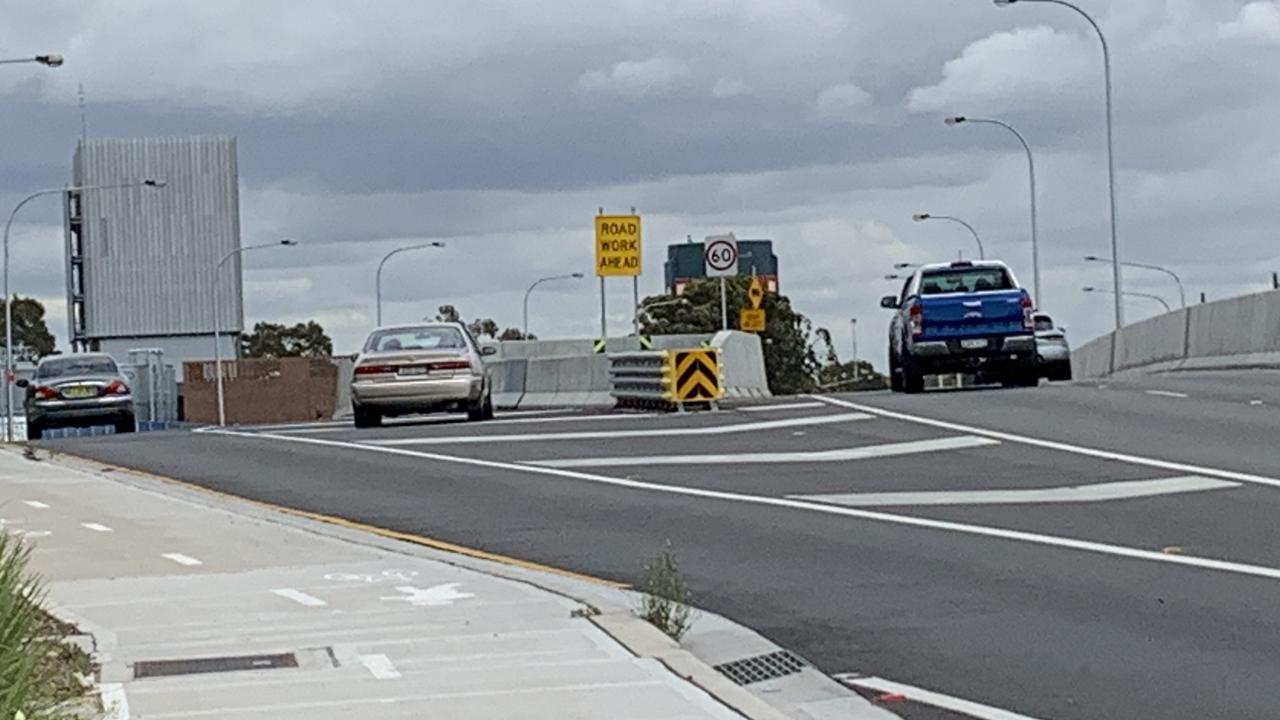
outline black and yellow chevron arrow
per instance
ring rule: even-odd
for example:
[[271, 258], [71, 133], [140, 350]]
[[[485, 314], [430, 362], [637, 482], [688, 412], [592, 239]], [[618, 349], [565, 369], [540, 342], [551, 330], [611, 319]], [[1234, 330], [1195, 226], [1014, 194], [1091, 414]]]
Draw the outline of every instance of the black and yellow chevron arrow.
[[717, 350], [687, 350], [674, 352], [673, 360], [676, 382], [674, 401], [680, 403], [719, 400], [722, 396]]

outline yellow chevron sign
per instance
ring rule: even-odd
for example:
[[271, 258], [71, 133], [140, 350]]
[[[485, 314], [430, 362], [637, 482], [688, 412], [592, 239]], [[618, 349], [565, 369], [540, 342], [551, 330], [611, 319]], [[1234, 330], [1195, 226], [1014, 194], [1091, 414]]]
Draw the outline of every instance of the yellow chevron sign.
[[721, 383], [717, 349], [673, 351], [674, 375], [676, 379], [673, 401], [678, 403], [693, 402], [709, 402], [719, 400], [723, 394]]

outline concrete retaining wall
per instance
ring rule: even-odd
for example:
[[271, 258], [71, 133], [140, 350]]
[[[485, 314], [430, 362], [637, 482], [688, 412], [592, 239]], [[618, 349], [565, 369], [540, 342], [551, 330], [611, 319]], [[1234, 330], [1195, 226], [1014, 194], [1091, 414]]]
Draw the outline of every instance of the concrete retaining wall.
[[1123, 371], [1149, 371], [1252, 367], [1280, 367], [1280, 292], [1269, 291], [1200, 305], [1155, 317], [1094, 340], [1073, 351], [1073, 370], [1077, 378], [1096, 378]]

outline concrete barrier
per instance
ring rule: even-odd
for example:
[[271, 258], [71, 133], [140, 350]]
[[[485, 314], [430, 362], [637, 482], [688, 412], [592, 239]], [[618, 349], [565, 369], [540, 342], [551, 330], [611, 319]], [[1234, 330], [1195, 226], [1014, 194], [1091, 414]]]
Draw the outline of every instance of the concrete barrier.
[[525, 393], [526, 383], [526, 377], [528, 370], [528, 360], [522, 358], [491, 361], [486, 359], [486, 365], [490, 371], [492, 397], [495, 406], [501, 409], [514, 409], [519, 407]]
[[752, 398], [771, 397], [765, 369], [761, 339], [758, 335], [736, 331], [721, 331], [712, 338], [711, 344], [720, 350], [720, 362], [726, 398]]
[[354, 357], [338, 357], [331, 360], [337, 368], [337, 393], [333, 418], [346, 417], [352, 415], [352, 403], [350, 387], [354, 376]]
[[1280, 367], [1280, 292], [1268, 291], [1200, 305], [1155, 317], [1094, 340], [1073, 351], [1073, 368], [1078, 378], [1098, 378], [1117, 372], [1154, 372], [1182, 369], [1269, 368]]

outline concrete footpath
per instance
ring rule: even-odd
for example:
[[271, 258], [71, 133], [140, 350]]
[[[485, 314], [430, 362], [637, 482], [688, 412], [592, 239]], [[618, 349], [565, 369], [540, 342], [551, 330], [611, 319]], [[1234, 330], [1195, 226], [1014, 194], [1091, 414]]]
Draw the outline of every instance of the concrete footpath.
[[832, 696], [813, 706], [827, 711], [783, 714], [631, 615], [631, 598], [615, 587], [464, 557], [465, 568], [446, 553], [179, 487], [163, 481], [61, 458], [32, 460], [11, 449], [0, 451], [0, 526], [34, 544], [34, 569], [46, 579], [54, 612], [93, 636], [108, 718], [515, 718], [732, 718], [835, 717], [889, 717], [864, 703], [850, 716], [850, 699]]

